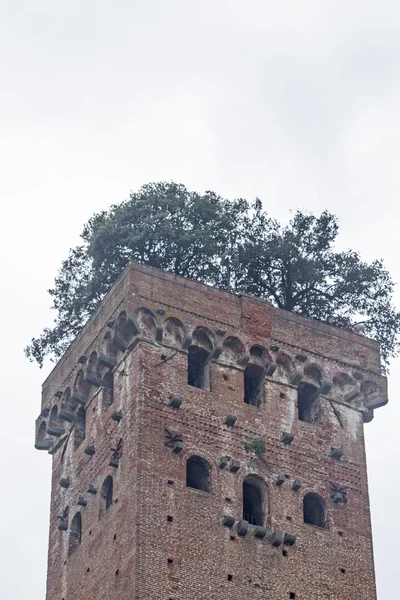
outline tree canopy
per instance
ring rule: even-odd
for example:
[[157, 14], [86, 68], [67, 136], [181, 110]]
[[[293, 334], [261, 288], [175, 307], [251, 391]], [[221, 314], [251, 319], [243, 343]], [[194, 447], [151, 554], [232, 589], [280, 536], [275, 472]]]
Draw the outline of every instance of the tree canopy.
[[146, 184], [137, 192], [131, 192], [129, 199], [95, 215], [85, 224], [82, 234], [82, 244], [70, 250], [69, 256], [62, 263], [53, 288], [49, 290], [57, 316], [53, 328], [47, 328], [24, 349], [27, 357], [42, 366], [45, 357], [59, 358], [96, 308], [129, 261], [133, 260], [235, 292], [245, 292], [270, 301], [277, 307], [320, 320], [334, 316], [338, 322], [345, 318], [365, 325], [365, 334], [380, 341], [383, 361], [387, 367], [390, 356], [397, 355], [400, 317], [392, 302], [394, 284], [382, 261], [378, 259], [369, 264], [363, 261], [357, 251], [336, 252], [334, 246], [338, 233], [338, 222], [336, 216], [326, 211], [317, 216], [297, 211], [286, 226], [268, 216], [258, 199], [251, 203], [242, 199], [228, 201], [210, 191], [200, 194], [188, 191], [185, 186], [170, 181]]

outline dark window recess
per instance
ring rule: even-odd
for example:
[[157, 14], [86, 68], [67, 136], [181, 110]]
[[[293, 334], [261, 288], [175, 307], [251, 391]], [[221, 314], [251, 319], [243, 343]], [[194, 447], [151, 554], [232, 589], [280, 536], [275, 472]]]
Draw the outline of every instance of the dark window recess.
[[173, 480], [169, 480], [167, 481], [168, 485], [173, 485], [174, 483], [174, 481]]
[[68, 556], [70, 556], [77, 548], [81, 544], [82, 528], [82, 524], [81, 513], [79, 512], [75, 514], [75, 515], [72, 521], [70, 530], [69, 535]]
[[188, 350], [188, 384], [194, 387], [208, 391], [210, 390], [210, 368], [209, 353], [204, 348], [197, 346], [190, 346]]
[[208, 466], [206, 462], [201, 458], [197, 456], [193, 456], [188, 459], [186, 466], [186, 486], [203, 491], [208, 493], [210, 486], [210, 471]]
[[233, 576], [230, 574], [227, 575], [227, 580], [230, 581], [232, 581], [233, 580]]
[[102, 397], [103, 405], [103, 410], [107, 410], [113, 403], [114, 399], [114, 380], [113, 373], [109, 372], [104, 376], [103, 398]]
[[288, 554], [287, 550], [282, 550], [282, 554], [285, 558], [286, 556], [287, 558]]
[[244, 403], [255, 406], [260, 406], [263, 399], [264, 391], [264, 377], [265, 371], [262, 367], [252, 364], [248, 364], [244, 371]]
[[295, 600], [296, 598], [296, 594], [294, 592], [290, 592], [289, 594], [289, 598], [292, 600]]
[[100, 499], [99, 518], [102, 516], [111, 505], [113, 500], [113, 480], [111, 476], [107, 476], [103, 483], [100, 495]]
[[249, 524], [256, 525], [262, 525], [263, 521], [262, 498], [261, 493], [257, 486], [250, 482], [244, 480], [243, 485], [243, 519], [249, 522]]
[[74, 446], [74, 451], [78, 448], [85, 438], [86, 432], [86, 412], [83, 406], [80, 406], [76, 413], [75, 425]]
[[309, 493], [304, 496], [303, 503], [303, 509], [304, 521], [305, 523], [320, 527], [326, 527], [326, 514], [325, 503], [323, 499], [318, 495], [313, 493]]
[[167, 517], [167, 521], [169, 522], [173, 522], [173, 517], [169, 515]]
[[173, 564], [173, 559], [168, 558], [167, 560], [168, 564]]
[[303, 382], [301, 382], [298, 387], [298, 416], [299, 420], [310, 423], [316, 423], [318, 419], [319, 408], [318, 391], [314, 385]]

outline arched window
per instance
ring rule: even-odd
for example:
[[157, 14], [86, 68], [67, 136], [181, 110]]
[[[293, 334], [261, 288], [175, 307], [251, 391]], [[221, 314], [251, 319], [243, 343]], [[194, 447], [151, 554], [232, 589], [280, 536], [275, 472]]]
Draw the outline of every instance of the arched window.
[[209, 492], [210, 488], [210, 470], [208, 464], [201, 457], [197, 456], [191, 456], [188, 460], [186, 464], [186, 483], [187, 487], [189, 487], [200, 490], [205, 492]]
[[203, 347], [193, 345], [188, 348], [188, 384], [194, 387], [208, 391], [210, 390], [210, 369], [209, 352]]
[[266, 495], [266, 491], [264, 482], [258, 478], [250, 475], [243, 480], [243, 519], [247, 521], [252, 525], [263, 525], [264, 517], [264, 512], [263, 507]]
[[301, 382], [298, 387], [298, 416], [299, 420], [310, 423], [316, 423], [318, 420], [319, 406], [318, 391], [317, 387], [309, 383]]
[[252, 363], [247, 365], [244, 371], [244, 403], [255, 406], [259, 406], [263, 400], [264, 390], [264, 377], [265, 371], [263, 367]]
[[77, 548], [80, 545], [82, 536], [82, 522], [81, 513], [79, 512], [75, 514], [75, 515], [72, 521], [70, 529], [69, 536], [68, 556], [70, 556]]
[[310, 524], [315, 526], [322, 527], [322, 528], [326, 527], [326, 506], [324, 501], [318, 494], [314, 493], [309, 493], [304, 496], [303, 501], [303, 507], [304, 523]]
[[108, 508], [111, 506], [113, 498], [113, 480], [111, 476], [107, 476], [103, 483], [101, 490], [100, 497], [99, 519], [101, 518]]

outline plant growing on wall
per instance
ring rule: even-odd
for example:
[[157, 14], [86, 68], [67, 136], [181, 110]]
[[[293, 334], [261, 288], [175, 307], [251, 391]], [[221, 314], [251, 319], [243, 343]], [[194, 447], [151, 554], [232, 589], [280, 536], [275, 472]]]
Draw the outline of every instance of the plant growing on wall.
[[262, 440], [254, 440], [251, 444], [247, 442], [244, 443], [244, 448], [246, 452], [247, 453], [254, 452], [258, 458], [264, 462], [264, 455], [266, 451], [266, 446], [264, 441]]

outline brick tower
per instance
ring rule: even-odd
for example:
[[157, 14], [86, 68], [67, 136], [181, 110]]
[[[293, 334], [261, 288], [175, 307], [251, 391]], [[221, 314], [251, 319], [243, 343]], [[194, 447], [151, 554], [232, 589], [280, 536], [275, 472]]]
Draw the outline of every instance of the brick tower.
[[387, 380], [381, 375], [379, 344], [365, 337], [275, 308], [249, 296], [238, 296], [147, 267], [131, 263], [43, 384], [42, 409], [36, 425], [36, 447], [52, 453], [53, 461], [47, 591], [47, 600], [361, 600], [376, 600], [363, 425], [373, 419], [373, 410], [387, 403]]

